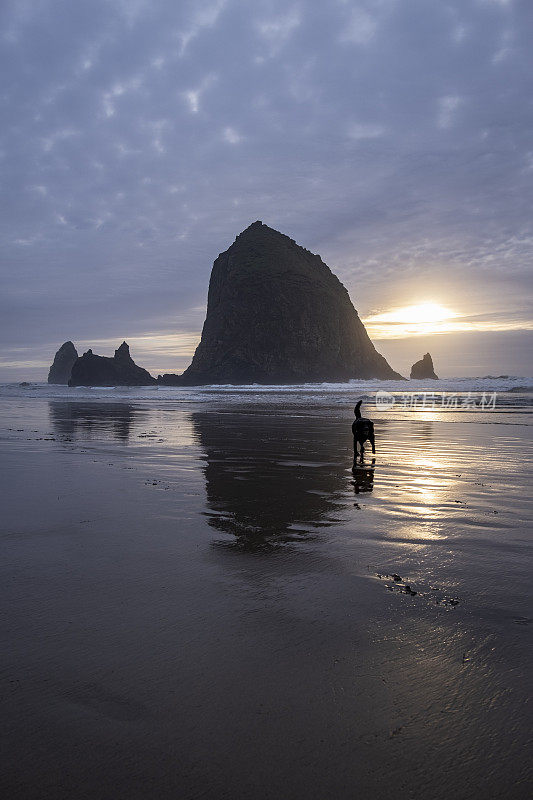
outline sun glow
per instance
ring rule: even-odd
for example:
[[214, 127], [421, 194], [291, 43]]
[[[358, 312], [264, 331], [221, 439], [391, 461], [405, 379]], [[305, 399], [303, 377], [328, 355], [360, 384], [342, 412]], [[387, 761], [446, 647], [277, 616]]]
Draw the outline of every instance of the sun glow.
[[376, 315], [375, 319], [388, 322], [407, 323], [417, 323], [415, 324], [428, 323], [432, 324], [459, 316], [457, 313], [441, 305], [434, 303], [421, 303], [423, 304], [408, 306], [394, 310], [382, 314]]
[[440, 304], [431, 302], [417, 304], [393, 309], [389, 311], [375, 314], [363, 320], [373, 338], [402, 338], [406, 336], [446, 333], [457, 329], [453, 321], [461, 315], [456, 312]]

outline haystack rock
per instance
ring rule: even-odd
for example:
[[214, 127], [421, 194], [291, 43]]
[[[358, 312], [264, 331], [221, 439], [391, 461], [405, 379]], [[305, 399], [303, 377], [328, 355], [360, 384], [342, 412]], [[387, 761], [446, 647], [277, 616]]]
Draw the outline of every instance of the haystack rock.
[[272, 384], [331, 381], [346, 381], [353, 378], [401, 379], [374, 347], [343, 285], [320, 258], [297, 244], [287, 236], [257, 221], [240, 234], [232, 245], [215, 260], [210, 279], [207, 313], [201, 339], [190, 366], [181, 376], [165, 375], [158, 378], [161, 383], [193, 385], [212, 384]]
[[71, 371], [74, 364], [78, 357], [78, 354], [74, 345], [71, 341], [66, 341], [59, 349], [55, 355], [53, 363], [50, 368], [48, 376], [48, 384], [60, 384], [67, 385], [71, 376]]
[[130, 356], [129, 347], [125, 341], [115, 352], [114, 357], [104, 357], [93, 354], [91, 348], [77, 360], [72, 368], [71, 376], [68, 386], [142, 386], [156, 383], [155, 379], [144, 369], [136, 365]]
[[410, 376], [411, 379], [427, 379], [438, 380], [438, 377], [435, 373], [432, 358], [430, 354], [426, 353], [421, 360], [418, 361], [412, 366]]

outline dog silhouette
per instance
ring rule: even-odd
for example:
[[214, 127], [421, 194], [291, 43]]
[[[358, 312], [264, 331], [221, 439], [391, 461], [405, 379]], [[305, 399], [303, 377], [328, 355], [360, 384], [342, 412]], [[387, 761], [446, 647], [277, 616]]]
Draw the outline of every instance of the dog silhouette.
[[354, 409], [354, 413], [356, 418], [352, 425], [352, 429], [354, 440], [354, 465], [358, 455], [358, 446], [359, 444], [361, 462], [364, 456], [364, 445], [366, 441], [370, 442], [372, 449], [372, 453], [375, 454], [375, 445], [374, 426], [372, 421], [361, 416], [360, 408], [363, 400], [359, 400]]

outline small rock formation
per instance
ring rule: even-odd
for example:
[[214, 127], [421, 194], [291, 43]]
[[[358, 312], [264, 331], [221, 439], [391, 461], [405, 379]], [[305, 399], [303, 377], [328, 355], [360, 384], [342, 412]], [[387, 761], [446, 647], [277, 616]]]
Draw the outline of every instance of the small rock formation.
[[438, 377], [435, 373], [432, 359], [430, 354], [426, 353], [421, 360], [418, 361], [412, 366], [410, 376], [411, 379], [427, 379], [438, 380]]
[[116, 351], [113, 358], [95, 355], [90, 349], [76, 360], [72, 368], [71, 377], [68, 386], [141, 386], [155, 384], [155, 380], [148, 371], [136, 365], [130, 356], [129, 347], [125, 341]]
[[78, 354], [74, 345], [71, 341], [66, 341], [59, 349], [55, 355], [53, 363], [50, 368], [48, 376], [48, 384], [58, 384], [67, 385], [71, 376], [71, 371], [74, 364], [78, 357]]
[[232, 245], [215, 260], [210, 279], [207, 314], [201, 338], [190, 367], [180, 376], [170, 374], [159, 376], [158, 381], [170, 385], [234, 384], [271, 384], [334, 381], [346, 381], [355, 378], [403, 379], [375, 349], [351, 301], [347, 290], [320, 257], [299, 246], [287, 236], [257, 221], [240, 234]]

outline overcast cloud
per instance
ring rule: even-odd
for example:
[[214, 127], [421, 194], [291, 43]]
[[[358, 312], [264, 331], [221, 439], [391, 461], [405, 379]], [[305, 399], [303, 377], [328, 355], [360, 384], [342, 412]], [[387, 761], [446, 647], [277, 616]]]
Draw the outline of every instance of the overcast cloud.
[[[4, 0], [1, 13], [1, 64], [2, 284], [0, 315], [3, 366], [0, 378], [46, 375], [42, 368], [62, 341], [119, 343], [123, 338], [144, 343], [142, 365], [155, 370], [184, 368], [203, 320], [212, 260], [250, 223], [259, 218], [321, 255], [346, 285], [362, 317], [395, 306], [434, 298], [474, 318], [530, 328], [533, 183], [533, 4], [527, 0], [377, 0], [308, 2], [219, 0], [177, 3], [173, 0]], [[529, 349], [515, 332], [508, 334], [519, 368]], [[174, 357], [167, 337], [181, 332]]]

